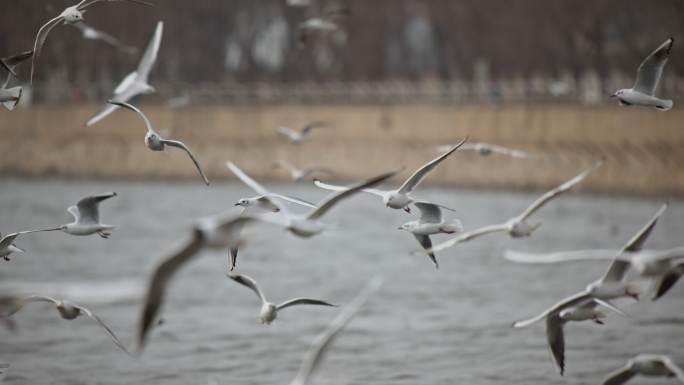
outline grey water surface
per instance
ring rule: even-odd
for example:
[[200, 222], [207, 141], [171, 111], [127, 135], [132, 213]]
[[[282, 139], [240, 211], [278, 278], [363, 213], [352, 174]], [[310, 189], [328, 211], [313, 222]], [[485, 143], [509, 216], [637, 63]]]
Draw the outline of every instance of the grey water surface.
[[[338, 206], [326, 218], [332, 226], [329, 232], [304, 241], [271, 226], [251, 227], [247, 233], [249, 242], [240, 252], [237, 271], [254, 277], [272, 302], [305, 295], [344, 305], [374, 275], [382, 274], [385, 283], [334, 344], [313, 379], [313, 384], [522, 384], [598, 384], [607, 373], [624, 364], [629, 357], [641, 352], [670, 354], [677, 362], [684, 363], [684, 282], [656, 303], [646, 299], [624, 307], [631, 319], [610, 314], [604, 327], [589, 322], [568, 324], [566, 328], [566, 375], [560, 377], [546, 346], [543, 322], [518, 331], [509, 327], [513, 321], [532, 316], [602, 275], [607, 262], [536, 266], [511, 264], [501, 257], [506, 248], [541, 252], [585, 248], [619, 248], [649, 219], [663, 201], [658, 199], [570, 193], [535, 214], [544, 224], [530, 239], [513, 240], [504, 234], [493, 234], [439, 253], [440, 269], [436, 270], [426, 256], [409, 254], [420, 247], [411, 235], [396, 228], [416, 215], [384, 208], [376, 196], [358, 195]], [[284, 309], [272, 325], [258, 324], [259, 300], [251, 291], [226, 278], [228, 250], [207, 251], [181, 271], [172, 283], [163, 312], [164, 324], [154, 331], [143, 354], [135, 359], [121, 353], [95, 323], [86, 318], [63, 321], [49, 304], [31, 303], [14, 316], [18, 326], [16, 334], [0, 325], [0, 361], [11, 364], [5, 384], [234, 384], [289, 384], [311, 342], [338, 313], [336, 308], [306, 306]], [[196, 218], [230, 209], [238, 198], [255, 194], [237, 182], [214, 183], [209, 189], [199, 183], [5, 178], [0, 184], [0, 230], [4, 233], [70, 222], [66, 208], [86, 194], [115, 191], [120, 195], [101, 204], [102, 221], [119, 226], [110, 239], [71, 236], [60, 232], [25, 235], [15, 242], [27, 252], [0, 264], [0, 294], [12, 292], [60, 295], [92, 309], [128, 344], [133, 344], [147, 278], [157, 263], [190, 236], [189, 229]], [[454, 208], [467, 230], [506, 219], [522, 211], [539, 193], [424, 187], [415, 194]], [[649, 249], [683, 246], [684, 202], [674, 199], [646, 245]], [[318, 202], [327, 193], [310, 185], [266, 184], [273, 190]], [[672, 382], [647, 379], [647, 384]]]

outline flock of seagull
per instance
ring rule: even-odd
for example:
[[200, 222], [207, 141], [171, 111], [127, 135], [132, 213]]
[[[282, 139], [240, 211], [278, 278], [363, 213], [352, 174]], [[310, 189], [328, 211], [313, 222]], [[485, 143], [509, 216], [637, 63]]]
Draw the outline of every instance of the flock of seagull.
[[[322, 233], [329, 226], [321, 220], [331, 209], [357, 193], [364, 192], [380, 197], [385, 208], [413, 213], [412, 207], [421, 212], [417, 219], [402, 224], [399, 229], [412, 234], [423, 249], [414, 253], [426, 254], [435, 267], [439, 267], [435, 253], [492, 233], [503, 232], [514, 238], [530, 237], [542, 222], [532, 222], [531, 218], [536, 212], [580, 183], [603, 165], [604, 160], [600, 160], [576, 176], [542, 195], [520, 214], [499, 223], [467, 231], [457, 218], [445, 218], [444, 213], [455, 211], [447, 206], [417, 198], [413, 193], [429, 174], [456, 151], [474, 151], [485, 157], [494, 154], [524, 159], [536, 158], [533, 154], [492, 144], [469, 142], [467, 137], [458, 143], [437, 147], [441, 154], [415, 171], [396, 189], [385, 190], [374, 187], [400, 173], [401, 169], [383, 173], [350, 186], [340, 186], [314, 179], [314, 185], [332, 193], [318, 204], [267, 189], [231, 161], [226, 162], [227, 169], [255, 192], [255, 196], [241, 198], [227, 211], [197, 220], [187, 241], [160, 262], [151, 276], [140, 315], [135, 352], [126, 346], [106, 324], [90, 310], [72, 302], [37, 294], [26, 296], [0, 295], [0, 320], [7, 320], [29, 303], [44, 302], [53, 305], [63, 319], [72, 320], [84, 315], [98, 323], [120, 349], [128, 354], [140, 354], [147, 343], [150, 331], [162, 321], [161, 313], [168, 286], [178, 271], [208, 248], [228, 251], [228, 278], [256, 293], [261, 303], [258, 321], [268, 325], [277, 318], [278, 311], [294, 305], [338, 306], [323, 300], [310, 298], [294, 298], [278, 304], [269, 302], [252, 277], [236, 273], [238, 250], [249, 244], [241, 234], [245, 227], [269, 224], [281, 227], [295, 236], [306, 239]], [[560, 301], [534, 317], [513, 323], [513, 328], [522, 328], [544, 320], [548, 344], [562, 376], [565, 368], [565, 348], [564, 325], [569, 322], [591, 321], [603, 325], [606, 314], [601, 308], [626, 315], [613, 301], [623, 297], [639, 300], [642, 288], [626, 274], [633, 270], [639, 278], [652, 280], [653, 301], [663, 296], [684, 273], [684, 247], [667, 250], [644, 250], [643, 246], [668, 205], [663, 205], [635, 236], [619, 250], [583, 250], [535, 254], [507, 251], [505, 258], [522, 263], [553, 263], [582, 260], [611, 260], [609, 268], [601, 277], [583, 290]], [[105, 108], [86, 122], [86, 126], [95, 125], [122, 107], [139, 115], [147, 129], [144, 142], [151, 151], [162, 151], [168, 146], [178, 148], [186, 152], [206, 186], [210, 183], [198, 160], [183, 142], [161, 137], [141, 109], [129, 103], [134, 96], [155, 92], [155, 88], [149, 84], [149, 77], [161, 45], [164, 24], [159, 21], [137, 68], [117, 86]], [[143, 0], [84, 0], [68, 8], [40, 28], [32, 50], [1, 59], [0, 63], [7, 73], [6, 81], [0, 90], [0, 101], [10, 111], [21, 98], [22, 87], [7, 87], [16, 74], [15, 66], [32, 57], [30, 81], [33, 81], [39, 55], [49, 33], [60, 24], [76, 25], [88, 36], [112, 43], [119, 40], [110, 36], [106, 39], [93, 28], [82, 23], [87, 8], [98, 2], [124, 2], [152, 6]], [[0, 238], [0, 257], [9, 263], [11, 254], [25, 252], [13, 243], [18, 238], [31, 233], [58, 231], [77, 236], [97, 235], [108, 239], [116, 227], [100, 222], [99, 203], [118, 195], [111, 192], [82, 198], [67, 210], [74, 218], [73, 222], [50, 228], [9, 233]], [[636, 83], [632, 88], [619, 90], [612, 95], [622, 104], [654, 107], [660, 110], [669, 110], [674, 102], [656, 97], [655, 92], [673, 44], [671, 37], [649, 55], [639, 66]], [[325, 332], [315, 340], [292, 384], [305, 385], [330, 343], [380, 285], [380, 279], [375, 277], [357, 297], [344, 307]], [[622, 384], [637, 374], [674, 377], [684, 384], [684, 372], [665, 355], [642, 354], [629, 361], [626, 366], [607, 376], [602, 384], [611, 385]], [[336, 10], [327, 16], [308, 19], [299, 25], [300, 42], [313, 31], [329, 31], [341, 28], [332, 20], [349, 11]], [[331, 126], [328, 122], [316, 121], [298, 130], [285, 127], [276, 128], [276, 132], [295, 145], [303, 145], [315, 130]], [[316, 167], [300, 169], [281, 159], [273, 164], [290, 172], [293, 181], [300, 182], [315, 174], [332, 175], [335, 171]], [[438, 234], [456, 234], [453, 238], [433, 246], [431, 237]], [[288, 6], [311, 6], [309, 0], [288, 0]], [[307, 210], [304, 214], [292, 212], [291, 204]], [[10, 365], [0, 363], [0, 378]]]

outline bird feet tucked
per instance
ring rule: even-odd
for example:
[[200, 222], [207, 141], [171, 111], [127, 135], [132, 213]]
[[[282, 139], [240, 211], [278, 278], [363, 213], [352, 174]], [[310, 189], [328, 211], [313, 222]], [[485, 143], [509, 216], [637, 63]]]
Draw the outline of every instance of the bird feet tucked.
[[10, 260], [11, 259], [7, 256], [4, 256], [3, 258], [4, 260], [9, 262]]
[[402, 209], [408, 213], [411, 213], [410, 207], [407, 206]]
[[109, 239], [111, 235], [111, 233], [103, 231], [99, 231], [97, 232], [100, 237], [107, 239]]

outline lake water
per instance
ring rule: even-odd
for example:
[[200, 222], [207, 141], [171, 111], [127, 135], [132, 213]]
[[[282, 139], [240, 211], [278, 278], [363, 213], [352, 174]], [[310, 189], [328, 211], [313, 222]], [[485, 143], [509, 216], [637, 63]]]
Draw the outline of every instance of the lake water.
[[[440, 269], [436, 270], [426, 256], [409, 254], [419, 247], [411, 235], [396, 228], [415, 216], [384, 208], [377, 197], [362, 194], [342, 203], [325, 218], [335, 226], [328, 232], [305, 241], [272, 227], [251, 228], [249, 242], [240, 252], [237, 271], [254, 277], [273, 303], [302, 295], [344, 304], [374, 275], [381, 274], [386, 282], [334, 343], [311, 383], [319, 384], [597, 384], [608, 373], [639, 352], [664, 353], [684, 363], [684, 282], [656, 303], [646, 299], [625, 308], [631, 319], [610, 315], [604, 327], [589, 322], [566, 325], [566, 376], [560, 378], [547, 350], [543, 322], [521, 330], [511, 329], [510, 322], [537, 314], [560, 299], [579, 290], [605, 272], [606, 262], [537, 266], [512, 264], [501, 257], [506, 248], [539, 252], [583, 248], [619, 248], [652, 216], [662, 200], [570, 193], [536, 213], [545, 224], [529, 239], [514, 240], [503, 234], [490, 235], [439, 253]], [[0, 326], [0, 362], [10, 363], [6, 384], [287, 384], [293, 378], [310, 343], [338, 312], [337, 308], [295, 307], [283, 310], [273, 325], [258, 324], [259, 300], [251, 291], [226, 278], [227, 251], [206, 251], [173, 280], [163, 313], [166, 322], [153, 332], [143, 356], [134, 359], [121, 353], [95, 323], [86, 318], [64, 321], [48, 304], [31, 303], [14, 317], [19, 327], [15, 334]], [[16, 291], [64, 297], [88, 307], [106, 321], [127, 344], [132, 344], [147, 278], [157, 263], [189, 237], [189, 228], [196, 218], [229, 209], [239, 197], [255, 195], [241, 184], [224, 182], [205, 187], [199, 183], [5, 178], [0, 184], [0, 230], [4, 233], [70, 222], [66, 208], [85, 195], [115, 190], [120, 195], [100, 205], [103, 222], [120, 226], [109, 240], [97, 236], [75, 237], [60, 232], [26, 235], [15, 242], [27, 251], [0, 265], [0, 292]], [[415, 195], [453, 207], [467, 229], [502, 221], [524, 209], [539, 193], [449, 189], [421, 187]], [[647, 248], [683, 247], [684, 201], [673, 201], [647, 243]], [[308, 185], [269, 184], [270, 189], [318, 202], [326, 193]]]

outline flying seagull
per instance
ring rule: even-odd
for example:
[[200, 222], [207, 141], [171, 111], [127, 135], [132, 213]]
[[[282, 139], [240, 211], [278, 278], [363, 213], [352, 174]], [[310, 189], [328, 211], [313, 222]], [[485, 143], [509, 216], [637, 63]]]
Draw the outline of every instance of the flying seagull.
[[[465, 143], [461, 148], [461, 150], [468, 151], [473, 151], [484, 157], [494, 154], [498, 154], [523, 159], [533, 158], [535, 156], [527, 152], [498, 145], [481, 142], [472, 142], [470, 143]], [[451, 148], [452, 145], [441, 145], [437, 147], [437, 152], [444, 152]]]
[[331, 174], [331, 170], [321, 167], [309, 167], [304, 169], [300, 169], [296, 167], [292, 164], [284, 160], [279, 160], [274, 163], [274, 167], [283, 169], [289, 171], [292, 181], [296, 182], [300, 182], [312, 174], [317, 173]]
[[102, 41], [108, 44], [113, 47], [118, 49], [123, 52], [132, 55], [138, 53], [138, 48], [128, 45], [122, 42], [122, 41], [107, 33], [96, 29], [89, 25], [81, 21], [71, 24], [82, 32], [82, 37], [89, 40]]
[[280, 208], [273, 202], [273, 198], [278, 199], [314, 209], [317, 208], [313, 203], [297, 198], [276, 193], [272, 193], [269, 195], [258, 195], [253, 197], [243, 198], [239, 199], [235, 204], [235, 206], [240, 206], [246, 208], [253, 207], [272, 212], [280, 212]]
[[206, 185], [210, 183], [194, 156], [187, 146], [182, 141], [171, 140], [162, 138], [154, 129], [150, 121], [149, 120], [140, 109], [128, 103], [113, 101], [108, 101], [110, 104], [126, 108], [137, 113], [143, 120], [147, 128], [147, 132], [144, 141], [146, 146], [153, 151], [163, 151], [167, 145], [168, 146], [179, 148], [186, 152], [194, 164]]
[[305, 298], [294, 298], [277, 305], [268, 301], [263, 293], [252, 278], [246, 275], [234, 274], [229, 274], [228, 277], [238, 283], [250, 289], [255, 292], [262, 302], [259, 318], [259, 322], [263, 324], [269, 324], [275, 320], [277, 316], [277, 312], [284, 308], [295, 305], [306, 305], [337, 306], [321, 300]]
[[505, 222], [498, 224], [486, 226], [478, 229], [463, 233], [457, 237], [439, 244], [430, 249], [431, 252], [437, 252], [483, 235], [496, 232], [505, 232], [514, 238], [528, 237], [538, 228], [541, 226], [541, 222], [531, 224], [527, 221], [529, 217], [541, 208], [547, 203], [561, 195], [579, 183], [603, 164], [603, 161], [599, 161], [591, 167], [580, 174], [544, 194], [536, 200], [519, 215], [509, 219]]
[[[431, 172], [445, 159], [465, 143], [467, 139], [467, 137], [440, 156], [436, 158], [424, 165], [419, 169], [401, 185], [397, 190], [362, 189], [365, 192], [370, 193], [381, 197], [385, 206], [394, 209], [402, 209], [410, 213], [409, 205], [417, 200], [409, 195], [422, 181], [427, 175]], [[315, 180], [314, 184], [321, 188], [334, 191], [343, 191], [345, 187], [328, 184]]]
[[7, 88], [11, 80], [12, 76], [16, 77], [15, 66], [33, 56], [33, 51], [26, 51], [15, 55], [0, 59], [0, 64], [9, 72], [3, 85], [0, 89], [0, 101], [7, 110], [13, 110], [21, 99], [23, 88], [18, 86]]
[[42, 48], [50, 31], [58, 25], [61, 24], [72, 24], [83, 21], [86, 8], [93, 4], [103, 1], [109, 2], [118, 1], [123, 1], [150, 6], [152, 5], [148, 3], [140, 0], [82, 0], [77, 4], [66, 8], [61, 14], [44, 24], [39, 30], [34, 43], [33, 52], [34, 52], [31, 70], [30, 81], [31, 85], [34, 77], [36, 61], [40, 54]]
[[316, 128], [329, 127], [329, 123], [322, 121], [315, 121], [308, 124], [301, 129], [301, 132], [288, 127], [278, 127], [277, 130], [278, 133], [288, 138], [292, 144], [300, 144], [304, 142], [310, 135], [312, 130]]
[[[129, 73], [114, 91], [114, 95], [110, 98], [112, 102], [125, 102], [140, 94], [149, 94], [155, 92], [155, 88], [148, 84], [148, 77], [157, 57], [161, 42], [163, 30], [163, 22], [159, 21], [157, 24], [154, 34], [149, 43], [136, 71]], [[86, 122], [86, 126], [90, 127], [100, 121], [120, 107], [111, 103]]]
[[[617, 312], [622, 313], [619, 309], [615, 308], [609, 301], [613, 299], [628, 296], [638, 300], [638, 286], [623, 281], [630, 265], [616, 258], [611, 263], [607, 271], [600, 279], [588, 285], [585, 290], [564, 299], [538, 315], [526, 320], [518, 321], [513, 323], [513, 328], [523, 328], [546, 318], [547, 330], [547, 339], [555, 360], [559, 367], [562, 376], [564, 369], [564, 340], [562, 327], [566, 321], [595, 320], [600, 320], [601, 316], [594, 308], [597, 303]], [[628, 252], [636, 252], [642, 249], [643, 245], [665, 208], [665, 205], [646, 224], [623, 248], [618, 255]]]
[[669, 57], [674, 41], [673, 37], [670, 37], [646, 58], [640, 65], [637, 72], [637, 78], [634, 86], [630, 89], [620, 89], [610, 96], [617, 98], [621, 105], [634, 105], [654, 107], [662, 111], [666, 111], [672, 108], [674, 101], [661, 99], [655, 96], [655, 92], [658, 86], [665, 65]]
[[25, 251], [13, 244], [14, 240], [20, 235], [39, 232], [50, 231], [55, 231], [60, 229], [45, 229], [24, 231], [7, 234], [0, 238], [0, 257], [6, 261], [10, 261], [9, 255], [16, 252], [22, 253]]
[[640, 375], [654, 377], [661, 377], [676, 378], [680, 383], [684, 383], [684, 371], [671, 360], [668, 356], [651, 354], [640, 354], [629, 360], [625, 366], [615, 371], [607, 376], [602, 383], [602, 385], [620, 385], [625, 383], [636, 375]]
[[[402, 224], [398, 229], [407, 231], [414, 236], [424, 249], [429, 250], [433, 247], [430, 235], [438, 234], [442, 233], [447, 234], [452, 234], [463, 231], [463, 227], [460, 221], [456, 219], [447, 222], [443, 219], [440, 207], [434, 204], [426, 202], [414, 202], [414, 205], [421, 211], [421, 215], [419, 219]], [[428, 256], [437, 269], [439, 265], [433, 252], [428, 251]]]
[[0, 304], [0, 317], [4, 318], [11, 316], [23, 308], [27, 303], [36, 302], [47, 302], [54, 305], [62, 318], [68, 320], [73, 320], [83, 315], [87, 316], [95, 321], [104, 329], [116, 346], [128, 354], [128, 351], [115, 334], [101, 319], [86, 308], [71, 302], [64, 300], [58, 300], [48, 296], [36, 295], [31, 295], [23, 298], [17, 297], [3, 298]]

